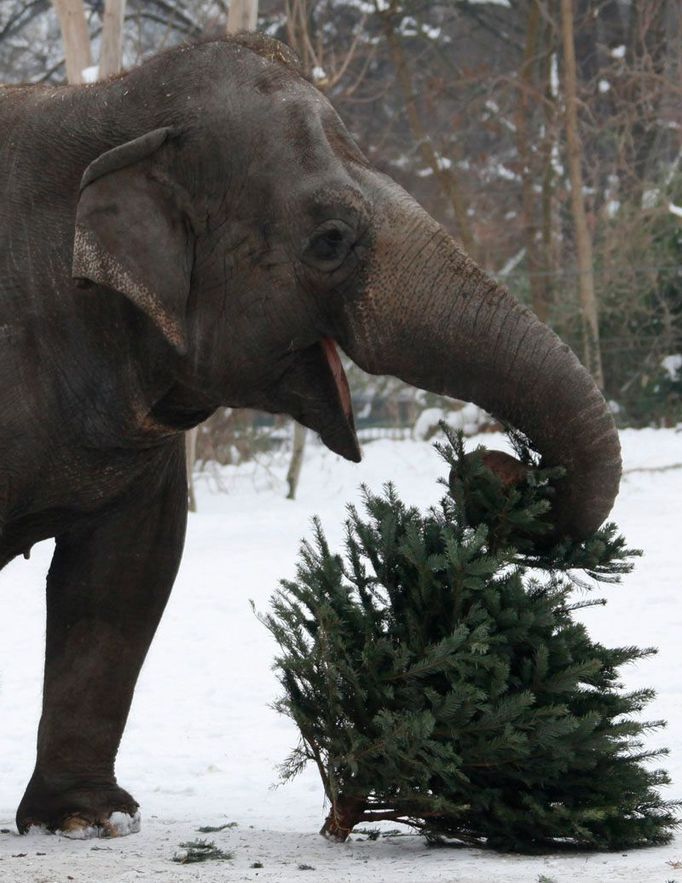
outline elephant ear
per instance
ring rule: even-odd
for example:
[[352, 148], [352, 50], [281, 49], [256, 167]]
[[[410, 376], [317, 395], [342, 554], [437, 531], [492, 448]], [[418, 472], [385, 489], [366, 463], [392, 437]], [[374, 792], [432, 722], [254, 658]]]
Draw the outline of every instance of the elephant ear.
[[167, 340], [179, 353], [184, 354], [187, 348], [185, 321], [192, 266], [193, 243], [189, 221], [179, 204], [174, 187], [154, 165], [153, 155], [171, 135], [170, 128], [160, 128], [106, 152], [93, 161], [83, 174], [76, 216], [72, 276], [78, 280], [85, 280], [114, 289], [128, 298], [151, 319]]

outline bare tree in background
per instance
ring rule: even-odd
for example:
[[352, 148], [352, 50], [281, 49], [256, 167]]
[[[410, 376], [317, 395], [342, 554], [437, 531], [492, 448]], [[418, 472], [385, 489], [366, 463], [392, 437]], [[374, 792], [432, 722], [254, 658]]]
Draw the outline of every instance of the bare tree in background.
[[287, 480], [288, 488], [287, 499], [295, 499], [298, 484], [302, 467], [305, 445], [307, 434], [307, 429], [299, 423], [294, 420], [294, 428], [292, 454], [287, 475]]
[[549, 298], [547, 288], [547, 265], [544, 259], [545, 243], [541, 240], [538, 219], [536, 185], [539, 176], [534, 147], [534, 108], [542, 99], [538, 85], [538, 63], [541, 59], [542, 28], [540, 0], [530, 0], [527, 20], [525, 42], [521, 67], [518, 74], [518, 96], [516, 105], [515, 122], [519, 172], [521, 183], [521, 214], [525, 237], [526, 258], [531, 304], [535, 313], [545, 323], [549, 316]]
[[402, 14], [399, 10], [397, 0], [392, 0], [391, 6], [386, 10], [380, 10], [377, 0], [375, 0], [377, 11], [382, 17], [385, 35], [403, 99], [405, 111], [414, 140], [426, 166], [431, 169], [435, 179], [439, 181], [443, 192], [449, 200], [457, 223], [457, 233], [465, 249], [474, 259], [478, 258], [478, 248], [471, 227], [468, 202], [466, 198], [454, 165], [451, 161], [447, 167], [437, 152], [427, 130], [424, 126], [417, 104], [417, 95], [410, 66], [405, 54], [398, 30]]
[[198, 428], [196, 427], [185, 434], [185, 447], [188, 496], [188, 505], [189, 511], [195, 512], [197, 508], [193, 477], [194, 467], [196, 457], [197, 437]]
[[585, 364], [600, 389], [604, 387], [599, 334], [598, 308], [595, 292], [591, 235], [588, 227], [584, 201], [582, 167], [583, 155], [578, 127], [577, 108], [577, 81], [573, 21], [573, 0], [561, 0], [561, 24], [563, 43], [563, 80], [568, 169], [571, 188], [571, 204], [574, 226], [578, 276], [578, 287], [582, 314], [584, 341], [584, 356]]
[[102, 40], [101, 45], [99, 67], [99, 77], [103, 79], [119, 72], [122, 66], [123, 32], [126, 4], [126, 0], [106, 0], [103, 17]]
[[66, 71], [68, 82], [74, 84], [83, 83], [83, 71], [92, 66], [91, 48], [89, 31], [84, 8], [83, 0], [53, 0], [53, 4], [59, 20], [64, 47]]
[[[75, 84], [82, 83], [84, 79], [84, 71], [92, 67], [92, 54], [90, 34], [83, 0], [53, 0], [53, 4], [59, 20], [65, 52], [65, 64], [68, 82]], [[103, 15], [100, 56], [98, 71], [98, 77], [103, 78], [119, 72], [122, 65], [123, 27], [125, 15], [126, 0], [106, 0]]]

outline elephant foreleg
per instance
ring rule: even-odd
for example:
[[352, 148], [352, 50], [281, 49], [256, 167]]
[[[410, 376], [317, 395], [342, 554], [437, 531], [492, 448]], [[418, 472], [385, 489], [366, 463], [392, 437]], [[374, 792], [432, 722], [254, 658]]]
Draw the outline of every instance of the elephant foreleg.
[[136, 814], [138, 806], [134, 799], [116, 784], [114, 763], [140, 669], [165, 606], [179, 565], [184, 537], [187, 497], [183, 448], [181, 444], [151, 470], [152, 478], [143, 482], [117, 506], [57, 538], [56, 549], [47, 580], [47, 630], [43, 709], [38, 736], [36, 768], [17, 812], [17, 826], [22, 833], [32, 825], [43, 825], [50, 829], [76, 832], [93, 827], [98, 834], [117, 833], [111, 822], [112, 813]]

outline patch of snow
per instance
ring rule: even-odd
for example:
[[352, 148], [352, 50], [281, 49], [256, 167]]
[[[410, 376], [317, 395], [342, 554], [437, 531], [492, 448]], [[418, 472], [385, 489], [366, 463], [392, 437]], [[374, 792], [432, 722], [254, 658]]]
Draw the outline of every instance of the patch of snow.
[[642, 195], [642, 209], [650, 209], [655, 208], [658, 203], [660, 196], [660, 190], [657, 188], [652, 188], [644, 191]]
[[413, 431], [414, 437], [419, 440], [424, 440], [431, 437], [438, 428], [438, 424], [441, 420], [455, 430], [461, 430], [468, 436], [473, 435], [480, 430], [482, 426], [490, 421], [489, 415], [473, 403], [467, 403], [461, 408], [455, 411], [438, 408], [428, 408], [421, 413], [414, 424]]
[[423, 34], [430, 39], [437, 40], [441, 35], [442, 31], [441, 27], [435, 27], [431, 26], [426, 23], [422, 23], [421, 28]]
[[560, 153], [558, 145], [555, 140], [552, 146], [551, 153], [551, 163], [553, 171], [559, 176], [563, 176], [564, 170], [563, 163], [561, 162]]
[[416, 439], [423, 440], [429, 437], [438, 425], [439, 421], [443, 419], [444, 415], [443, 409], [439, 408], [429, 408], [422, 411], [415, 422], [413, 429], [413, 433]]
[[612, 199], [607, 201], [606, 206], [606, 212], [608, 217], [612, 218], [616, 216], [620, 208], [621, 204], [619, 200]]
[[661, 366], [664, 370], [671, 381], [676, 382], [681, 379], [680, 373], [682, 369], [682, 354], [673, 354], [665, 357], [661, 362]]
[[94, 65], [83, 69], [81, 73], [83, 83], [92, 83], [96, 82], [99, 78], [99, 65]]
[[401, 169], [407, 169], [410, 165], [410, 159], [406, 155], [402, 154], [390, 160], [391, 165]]
[[550, 91], [553, 97], [559, 96], [559, 84], [558, 59], [556, 53], [552, 53], [550, 67]]
[[364, 15], [371, 15], [377, 11], [373, 2], [367, 2], [367, 0], [341, 0], [341, 2], [334, 2], [334, 5], [349, 7], [356, 9]]
[[275, 37], [279, 33], [281, 28], [286, 22], [286, 17], [283, 15], [279, 15], [272, 21], [266, 26], [262, 29], [265, 34], [269, 36]]
[[602, 95], [610, 91], [611, 87], [610, 83], [607, 80], [601, 79], [598, 84], [598, 90]]
[[682, 206], [678, 206], [671, 202], [668, 205], [669, 212], [678, 217], [682, 217]]
[[404, 36], [415, 36], [420, 32], [415, 18], [411, 16], [406, 16], [401, 21], [397, 30]]
[[119, 811], [112, 813], [105, 825], [89, 826], [69, 830], [57, 831], [58, 835], [73, 840], [86, 840], [104, 838], [108, 839], [126, 836], [134, 833], [138, 833], [141, 829], [141, 814], [138, 810], [133, 816]]
[[133, 815], [121, 812], [115, 812], [111, 814], [109, 821], [111, 828], [111, 836], [126, 836], [134, 833], [138, 833], [141, 829], [141, 814], [139, 810]]
[[494, 166], [494, 173], [500, 178], [507, 180], [513, 181], [518, 180], [518, 176], [504, 165], [499, 163]]
[[611, 57], [615, 59], [622, 59], [625, 57], [626, 49], [625, 45], [619, 45], [611, 48], [610, 53]]
[[466, 436], [471, 436], [480, 431], [481, 427], [490, 421], [489, 415], [483, 410], [473, 403], [466, 403], [464, 407], [456, 411], [449, 412], [446, 417], [446, 421], [450, 427], [456, 430], [461, 429]]
[[522, 247], [515, 255], [510, 258], [500, 270], [497, 275], [502, 278], [503, 278], [513, 271], [523, 259], [526, 253], [526, 248]]

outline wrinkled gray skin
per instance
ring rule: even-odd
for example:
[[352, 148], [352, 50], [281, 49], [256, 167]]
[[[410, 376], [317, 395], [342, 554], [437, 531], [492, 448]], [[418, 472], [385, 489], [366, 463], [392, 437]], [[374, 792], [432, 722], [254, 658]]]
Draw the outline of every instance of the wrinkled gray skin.
[[120, 78], [87, 87], [0, 87], [0, 566], [47, 536], [57, 540], [47, 586], [47, 639], [43, 714], [39, 728], [36, 768], [16, 816], [21, 832], [34, 823], [67, 830], [93, 824], [106, 831], [111, 812], [135, 813], [137, 803], [115, 783], [114, 762], [138, 673], [166, 602], [180, 559], [187, 515], [182, 432], [222, 405], [289, 413], [318, 432], [333, 451], [359, 460], [347, 388], [332, 341], [368, 372], [395, 375], [422, 388], [474, 401], [528, 434], [550, 465], [563, 464], [569, 472], [558, 488], [554, 516], [559, 533], [585, 536], [605, 519], [617, 492], [620, 469], [618, 437], [602, 396], [568, 348], [470, 261], [449, 237], [395, 182], [371, 169], [325, 98], [299, 75], [284, 47], [270, 40], [212, 41], [162, 54]]

